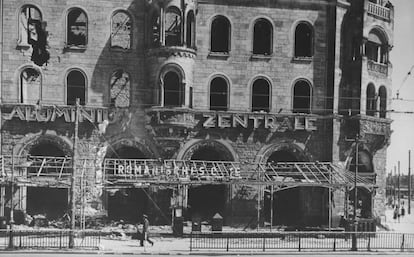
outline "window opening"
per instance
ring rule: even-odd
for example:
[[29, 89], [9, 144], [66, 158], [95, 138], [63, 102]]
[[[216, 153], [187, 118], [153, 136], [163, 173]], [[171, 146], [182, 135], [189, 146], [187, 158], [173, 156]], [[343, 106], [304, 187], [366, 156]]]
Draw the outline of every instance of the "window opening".
[[195, 19], [193, 11], [190, 11], [187, 16], [186, 35], [186, 41], [187, 47], [195, 48]]
[[132, 28], [130, 16], [126, 13], [121, 11], [114, 14], [112, 18], [111, 37], [111, 47], [118, 47], [124, 49], [130, 49], [131, 47], [131, 28]]
[[114, 107], [129, 107], [130, 103], [130, 81], [129, 74], [125, 72], [122, 70], [118, 70], [113, 73], [113, 74], [110, 81], [110, 88], [111, 106]]
[[224, 17], [220, 16], [214, 19], [212, 23], [211, 32], [211, 52], [221, 52], [228, 53], [230, 50], [230, 24], [228, 20]]
[[82, 72], [76, 70], [72, 70], [67, 76], [67, 104], [70, 105], [75, 105], [76, 103], [76, 98], [80, 98], [80, 103], [81, 105], [85, 105], [85, 96], [86, 80]]
[[169, 72], [165, 74], [164, 79], [164, 106], [175, 107], [180, 107], [182, 104], [182, 96], [183, 92], [179, 77], [177, 73], [173, 72]]
[[370, 60], [378, 63], [387, 64], [388, 62], [388, 49], [387, 44], [382, 41], [385, 41], [381, 39], [375, 32], [371, 32], [368, 37], [368, 41], [366, 44], [366, 55], [369, 61]]
[[228, 86], [226, 80], [222, 78], [218, 77], [216, 77], [211, 81], [210, 92], [210, 110], [221, 111], [226, 111], [228, 107]]
[[255, 23], [254, 28], [253, 50], [253, 54], [268, 55], [270, 55], [272, 51], [272, 27], [270, 23], [266, 20], [264, 19], [260, 19]]
[[383, 86], [381, 86], [379, 90], [380, 106], [380, 118], [386, 118], [387, 104], [387, 95], [386, 88]]
[[67, 46], [85, 47], [87, 44], [87, 18], [86, 13], [79, 9], [73, 9], [68, 13], [67, 32]]
[[374, 116], [376, 111], [376, 98], [375, 87], [373, 84], [369, 84], [367, 88], [366, 97], [366, 115], [370, 116]]
[[258, 79], [253, 83], [252, 94], [252, 111], [260, 111], [269, 112], [270, 110], [270, 86], [268, 82], [264, 79]]
[[311, 88], [308, 82], [302, 80], [297, 82], [296, 83], [294, 87], [293, 110], [294, 113], [310, 113], [311, 95]]
[[41, 94], [41, 75], [36, 69], [30, 68], [26, 68], [21, 72], [20, 77], [20, 102], [26, 104], [38, 104]]
[[312, 29], [308, 24], [304, 23], [299, 23], [301, 24], [298, 24], [295, 30], [295, 57], [312, 57], [313, 53], [312, 48], [313, 48], [312, 43], [313, 37], [312, 33]]
[[180, 11], [175, 8], [171, 8], [167, 10], [165, 17], [165, 45], [168, 46], [177, 46], [181, 45], [181, 18]]

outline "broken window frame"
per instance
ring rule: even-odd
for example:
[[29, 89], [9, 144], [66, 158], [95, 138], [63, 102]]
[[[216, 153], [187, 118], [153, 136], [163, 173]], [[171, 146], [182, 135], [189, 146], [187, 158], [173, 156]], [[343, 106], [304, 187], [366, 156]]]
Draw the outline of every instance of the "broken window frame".
[[[131, 102], [131, 77], [129, 73], [122, 69], [117, 69], [119, 70], [114, 71], [110, 79], [110, 83], [109, 90], [110, 90], [109, 94], [110, 106], [112, 107], [125, 108], [130, 106]], [[117, 90], [118, 93], [114, 92], [116, 90], [113, 90], [115, 85], [116, 81], [120, 79], [118, 77], [114, 82], [112, 78], [116, 78], [116, 74], [117, 74], [121, 73], [121, 76], [124, 77], [124, 73], [126, 75], [128, 79], [126, 83], [124, 85], [122, 89]], [[122, 96], [123, 95], [127, 95], [128, 98], [127, 103], [129, 104], [124, 104], [118, 105], [116, 104], [116, 100], [118, 96]], [[117, 97], [113, 98], [112, 93], [116, 94], [117, 96]]]
[[[79, 49], [84, 49], [87, 47], [88, 43], [88, 18], [87, 14], [83, 9], [76, 7], [77, 8], [72, 8], [68, 10], [66, 17], [66, 48]], [[85, 28], [85, 33], [84, 37], [83, 42], [76, 42], [76, 40], [82, 41], [79, 39], [73, 38], [74, 36], [71, 37], [70, 32], [71, 34], [71, 30], [72, 24], [70, 21], [70, 15], [75, 12], [79, 11], [79, 16], [73, 21], [74, 27], [76, 24], [76, 20], [83, 14], [85, 18], [85, 25], [83, 25]], [[81, 25], [77, 25], [77, 27], [81, 27]]]
[[[259, 77], [254, 80], [251, 87], [251, 111], [254, 112], [270, 112], [271, 108], [271, 84], [269, 80], [265, 78], [261, 77]], [[265, 86], [268, 88], [263, 88], [263, 86]]]
[[[294, 57], [298, 59], [309, 59], [313, 57], [314, 53], [314, 30], [312, 25], [307, 22], [302, 21], [297, 24], [295, 28], [294, 35]], [[302, 28], [304, 28], [302, 30], [298, 30]], [[306, 27], [307, 30], [305, 30]]]
[[210, 85], [210, 110], [217, 111], [227, 111], [229, 106], [229, 85], [228, 81], [224, 78], [220, 76], [216, 76], [211, 80]]
[[[229, 54], [231, 50], [231, 24], [228, 18], [224, 16], [220, 15], [219, 15], [215, 17], [214, 18], [211, 23], [210, 38], [210, 52], [212, 53]], [[220, 30], [222, 31], [217, 31]]]
[[375, 116], [377, 111], [377, 99], [375, 85], [371, 83], [369, 84], [368, 85], [366, 91], [366, 115], [369, 116]]
[[273, 27], [270, 21], [264, 18], [260, 18], [255, 21], [255, 22], [253, 26], [253, 47], [252, 51], [253, 55], [259, 55], [268, 56], [272, 54], [273, 52]]
[[380, 112], [379, 113], [379, 117], [382, 118], [386, 118], [387, 116], [387, 90], [385, 86], [381, 86], [379, 89], [379, 102], [380, 100], [379, 108]]
[[[26, 4], [21, 7], [19, 11], [18, 28], [18, 46], [24, 46], [29, 47], [30, 45], [28, 41], [29, 41], [29, 26], [30, 20], [38, 20], [41, 24], [43, 21], [43, 17], [42, 13], [39, 8], [34, 5], [30, 4]], [[39, 19], [33, 18], [31, 17], [32, 15], [31, 9], [38, 13]], [[25, 17], [22, 14], [24, 10], [30, 17], [29, 18]]]
[[[293, 87], [292, 112], [295, 113], [302, 113], [309, 114], [311, 113], [312, 99], [312, 92], [313, 94], [312, 86], [310, 82], [304, 79], [300, 79], [295, 82]], [[300, 93], [304, 95], [299, 95], [298, 88], [299, 87], [303, 87], [303, 91], [304, 90], [308, 91], [305, 93], [301, 91]]]
[[[128, 50], [132, 49], [133, 39], [133, 21], [131, 16], [127, 11], [123, 10], [117, 10], [112, 14], [111, 19], [111, 34], [110, 39], [111, 45], [111, 49]], [[120, 15], [124, 14], [128, 19], [123, 22], [121, 26], [124, 28], [128, 28], [128, 23], [129, 25], [129, 35], [128, 46], [124, 47], [120, 45], [114, 44], [114, 40], [113, 40], [116, 35], [116, 34], [114, 36], [114, 21], [115, 16]], [[115, 33], [117, 33], [120, 29], [118, 27], [118, 29]]]
[[[76, 103], [76, 98], [80, 98], [80, 104], [82, 105], [86, 105], [87, 93], [87, 78], [85, 73], [79, 69], [72, 69], [67, 72], [65, 79], [66, 85], [66, 105], [75, 105]], [[76, 71], [78, 73], [82, 76], [83, 80], [83, 85], [81, 85], [77, 83], [73, 83], [73, 84], [69, 83], [69, 76]], [[80, 90], [78, 91], [83, 90], [83, 96], [76, 94], [80, 92], [74, 93], [69, 94], [69, 90], [72, 90], [70, 89]], [[74, 98], [70, 97], [70, 96], [74, 95]]]
[[[182, 46], [183, 42], [182, 41], [182, 21], [183, 21], [182, 17], [181, 12], [177, 7], [173, 6], [171, 6], [166, 10], [164, 24], [165, 46]], [[168, 20], [168, 18], [171, 14], [171, 17], [175, 18], [174, 22], [170, 24], [167, 24]]]
[[[384, 37], [381, 32], [375, 29], [371, 31], [370, 30], [367, 42], [365, 44], [365, 55], [369, 61], [372, 61], [376, 63], [387, 65], [389, 60], [389, 47]], [[369, 40], [373, 38], [369, 35], [372, 35], [377, 38], [376, 42], [373, 41], [375, 40]]]
[[[42, 75], [41, 71], [34, 67], [30, 66], [26, 67], [24, 67], [19, 74], [19, 102], [25, 104], [37, 104], [41, 101], [42, 91]], [[32, 100], [33, 92], [29, 90], [32, 89], [25, 88], [25, 86], [29, 86], [33, 84], [27, 84], [23, 83], [23, 73], [30, 70], [36, 73], [37, 75], [35, 79], [35, 80], [39, 80], [38, 83], [38, 98], [33, 98]]]

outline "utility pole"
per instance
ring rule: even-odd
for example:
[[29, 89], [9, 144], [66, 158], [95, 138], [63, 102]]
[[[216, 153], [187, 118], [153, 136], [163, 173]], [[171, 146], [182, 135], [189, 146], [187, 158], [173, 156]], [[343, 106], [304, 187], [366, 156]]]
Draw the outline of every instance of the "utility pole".
[[401, 195], [400, 192], [400, 161], [398, 161], [398, 168], [397, 183], [398, 190], [397, 195], [398, 207], [399, 209], [401, 205], [400, 204]]
[[12, 165], [11, 172], [11, 181], [10, 188], [11, 192], [10, 201], [10, 222], [9, 220], [10, 226], [9, 243], [8, 248], [13, 250], [14, 246], [13, 232], [14, 216], [14, 174], [15, 170], [14, 153], [15, 144], [16, 143], [12, 142], [12, 148], [11, 159], [12, 157], [11, 164]]
[[79, 122], [80, 100], [78, 97], [76, 100], [75, 122], [74, 137], [73, 149], [72, 166], [72, 170], [70, 188], [70, 223], [69, 244], [69, 248], [74, 248], [74, 235], [76, 216], [76, 205], [75, 192], [75, 188], [77, 161], [77, 150], [78, 138]]
[[355, 152], [355, 164], [354, 185], [354, 203], [353, 218], [354, 232], [356, 232], [352, 234], [352, 246], [351, 250], [353, 251], [357, 251], [357, 235], [358, 229], [357, 210], [358, 206], [357, 185], [357, 180], [359, 165], [359, 144], [365, 142], [360, 135], [361, 134], [357, 134], [355, 138], [349, 139], [344, 139], [349, 142], [354, 142], [356, 147]]
[[408, 214], [411, 214], [411, 183], [411, 150], [409, 150], [408, 155], [409, 156], [408, 159]]

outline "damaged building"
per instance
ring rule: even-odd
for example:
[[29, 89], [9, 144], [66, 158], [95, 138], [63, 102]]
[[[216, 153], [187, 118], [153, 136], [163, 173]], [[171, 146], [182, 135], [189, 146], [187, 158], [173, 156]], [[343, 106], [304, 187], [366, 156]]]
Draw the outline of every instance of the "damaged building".
[[386, 150], [390, 139], [390, 120], [387, 112], [390, 101], [392, 66], [388, 58], [393, 44], [393, 6], [388, 0], [245, 0], [147, 0], [45, 1], [1, 0], [1, 164], [1, 201], [0, 216], [9, 216], [12, 210], [33, 215], [41, 214], [50, 219], [59, 219], [69, 212], [70, 186], [74, 182], [76, 215], [82, 226], [90, 217], [137, 222], [145, 212], [153, 224], [171, 224], [176, 217], [208, 221], [218, 213], [227, 225], [337, 228], [340, 219], [353, 220], [355, 212], [360, 222], [371, 224], [385, 213]]

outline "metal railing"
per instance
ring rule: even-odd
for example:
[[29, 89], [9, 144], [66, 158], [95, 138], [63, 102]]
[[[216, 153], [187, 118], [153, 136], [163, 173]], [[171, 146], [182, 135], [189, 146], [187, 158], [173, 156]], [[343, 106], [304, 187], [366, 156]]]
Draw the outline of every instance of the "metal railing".
[[[278, 232], [276, 233], [246, 233], [242, 234], [238, 233], [192, 233], [190, 239], [190, 251], [197, 250], [205, 250], [209, 249], [226, 251], [249, 250], [257, 250], [261, 251], [272, 250], [294, 250], [298, 251], [307, 250], [338, 251], [350, 251], [352, 248], [352, 237], [355, 232]], [[382, 233], [368, 232], [356, 232], [357, 242], [357, 249], [362, 251], [381, 250], [401, 250], [414, 251], [414, 234], [390, 233], [386, 232]]]
[[[0, 250], [9, 249], [24, 249], [28, 248], [33, 249], [69, 249], [69, 238], [70, 230], [14, 230], [12, 231], [8, 230], [0, 230]], [[101, 231], [85, 230], [80, 231], [74, 231], [74, 248], [79, 249], [98, 249], [100, 243], [101, 235]]]

